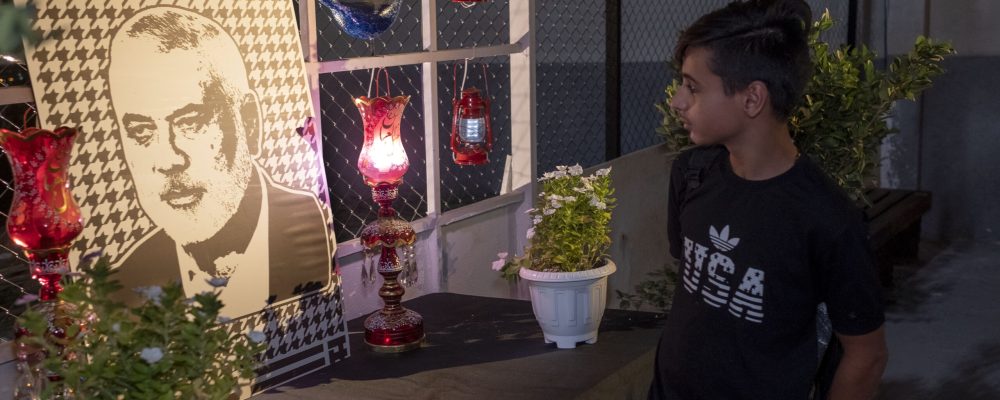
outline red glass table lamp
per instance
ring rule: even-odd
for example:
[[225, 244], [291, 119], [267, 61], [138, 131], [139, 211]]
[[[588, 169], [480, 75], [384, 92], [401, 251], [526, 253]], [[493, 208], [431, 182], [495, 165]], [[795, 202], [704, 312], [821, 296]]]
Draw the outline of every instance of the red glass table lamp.
[[384, 307], [370, 315], [365, 321], [365, 343], [376, 352], [401, 352], [418, 348], [424, 339], [423, 321], [419, 314], [402, 306], [401, 299], [405, 291], [401, 284], [411, 285], [417, 281], [417, 274], [414, 254], [415, 232], [409, 223], [400, 218], [390, 204], [398, 195], [398, 186], [410, 165], [400, 138], [400, 122], [409, 97], [405, 96], [368, 98], [363, 96], [354, 100], [364, 122], [364, 142], [358, 162], [358, 167], [366, 183], [372, 187], [373, 199], [380, 206], [377, 220], [366, 225], [361, 232], [361, 241], [365, 249], [365, 258], [362, 268], [362, 280], [365, 285], [374, 283], [373, 267], [383, 278], [383, 283], [379, 290], [379, 296], [383, 299]]
[[56, 128], [55, 132], [31, 127], [19, 132], [0, 129], [0, 144], [5, 152], [12, 167], [15, 181], [15, 192], [7, 222], [7, 230], [10, 238], [25, 251], [32, 277], [41, 282], [39, 297], [42, 302], [55, 300], [61, 290], [60, 279], [69, 269], [68, 257], [69, 247], [82, 230], [82, 219], [80, 211], [71, 194], [67, 171], [74, 138], [78, 132], [74, 129], [65, 127]]
[[[82, 232], [82, 219], [80, 209], [73, 199], [67, 172], [74, 139], [77, 133], [74, 128], [60, 127], [53, 131], [31, 127], [18, 132], [0, 129], [0, 143], [12, 167], [14, 178], [14, 195], [6, 224], [8, 235], [16, 245], [22, 248], [27, 259], [32, 277], [40, 282], [39, 303], [32, 306], [49, 319], [46, 333], [30, 332], [19, 326], [15, 334], [18, 339], [26, 335], [41, 334], [57, 343], [66, 338], [69, 325], [77, 323], [66, 316], [66, 309], [72, 305], [59, 301], [58, 296], [62, 289], [60, 282], [63, 275], [69, 272], [68, 254], [72, 241]], [[33, 380], [42, 373], [38, 368], [39, 353], [18, 340], [17, 347], [20, 375], [16, 391], [34, 388], [33, 384], [23, 385], [25, 379]], [[60, 379], [57, 375], [44, 372], [48, 380]]]

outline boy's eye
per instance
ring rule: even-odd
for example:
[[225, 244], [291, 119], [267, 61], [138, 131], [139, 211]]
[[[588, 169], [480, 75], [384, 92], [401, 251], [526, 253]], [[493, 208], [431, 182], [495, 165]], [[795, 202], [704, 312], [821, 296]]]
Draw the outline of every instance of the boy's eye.
[[688, 89], [690, 93], [695, 93], [696, 91], [693, 85], [689, 84], [685, 84], [686, 88]]

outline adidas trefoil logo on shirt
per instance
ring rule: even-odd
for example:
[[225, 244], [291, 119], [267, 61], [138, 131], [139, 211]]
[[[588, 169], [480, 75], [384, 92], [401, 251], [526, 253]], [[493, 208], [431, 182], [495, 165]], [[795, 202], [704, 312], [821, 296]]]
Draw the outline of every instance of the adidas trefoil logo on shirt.
[[727, 252], [735, 248], [739, 244], [740, 238], [731, 238], [730, 240], [729, 233], [730, 228], [727, 224], [719, 233], [714, 226], [710, 226], [709, 237], [715, 248], [723, 252]]

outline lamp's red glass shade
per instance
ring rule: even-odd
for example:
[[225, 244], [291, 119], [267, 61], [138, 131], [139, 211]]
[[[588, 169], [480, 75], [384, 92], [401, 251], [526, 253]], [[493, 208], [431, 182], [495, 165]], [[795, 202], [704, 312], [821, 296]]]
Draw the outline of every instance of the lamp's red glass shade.
[[58, 283], [61, 274], [67, 272], [69, 267], [67, 260], [69, 246], [82, 230], [82, 219], [80, 209], [73, 199], [67, 172], [74, 139], [77, 133], [74, 128], [62, 127], [52, 131], [35, 128], [27, 128], [20, 132], [0, 129], [0, 144], [5, 152], [12, 167], [15, 181], [15, 191], [7, 221], [7, 230], [10, 237], [17, 245], [23, 248], [30, 264], [32, 275], [42, 283], [40, 297], [44, 300], [53, 300], [60, 290]]
[[409, 166], [409, 162], [400, 137], [400, 125], [405, 107], [409, 100], [409, 96], [382, 97], [370, 98], [362, 96], [354, 100], [361, 114], [364, 125], [364, 143], [358, 161], [358, 167], [367, 185], [374, 187], [381, 183], [393, 185], [400, 183]]
[[488, 163], [488, 153], [492, 146], [492, 132], [489, 100], [482, 97], [479, 90], [475, 88], [470, 88], [462, 91], [461, 99], [453, 100], [453, 117], [452, 132], [450, 140], [454, 161], [460, 165], [480, 165]]

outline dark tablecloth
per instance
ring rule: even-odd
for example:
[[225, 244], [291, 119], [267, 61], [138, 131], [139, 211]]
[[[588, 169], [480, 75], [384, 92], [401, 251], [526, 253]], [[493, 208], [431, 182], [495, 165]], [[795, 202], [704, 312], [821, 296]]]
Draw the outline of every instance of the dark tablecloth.
[[576, 349], [562, 350], [545, 343], [528, 301], [482, 297], [447, 293], [435, 293], [404, 302], [405, 306], [420, 313], [424, 318], [426, 341], [422, 348], [406, 353], [390, 355], [374, 353], [367, 349], [363, 340], [363, 317], [348, 322], [351, 357], [326, 369], [305, 376], [255, 397], [268, 400], [289, 399], [568, 399], [582, 398], [605, 399], [644, 399], [652, 374], [654, 349], [662, 329], [662, 318], [652, 313], [608, 309], [601, 324], [598, 343], [591, 345], [580, 343]]

